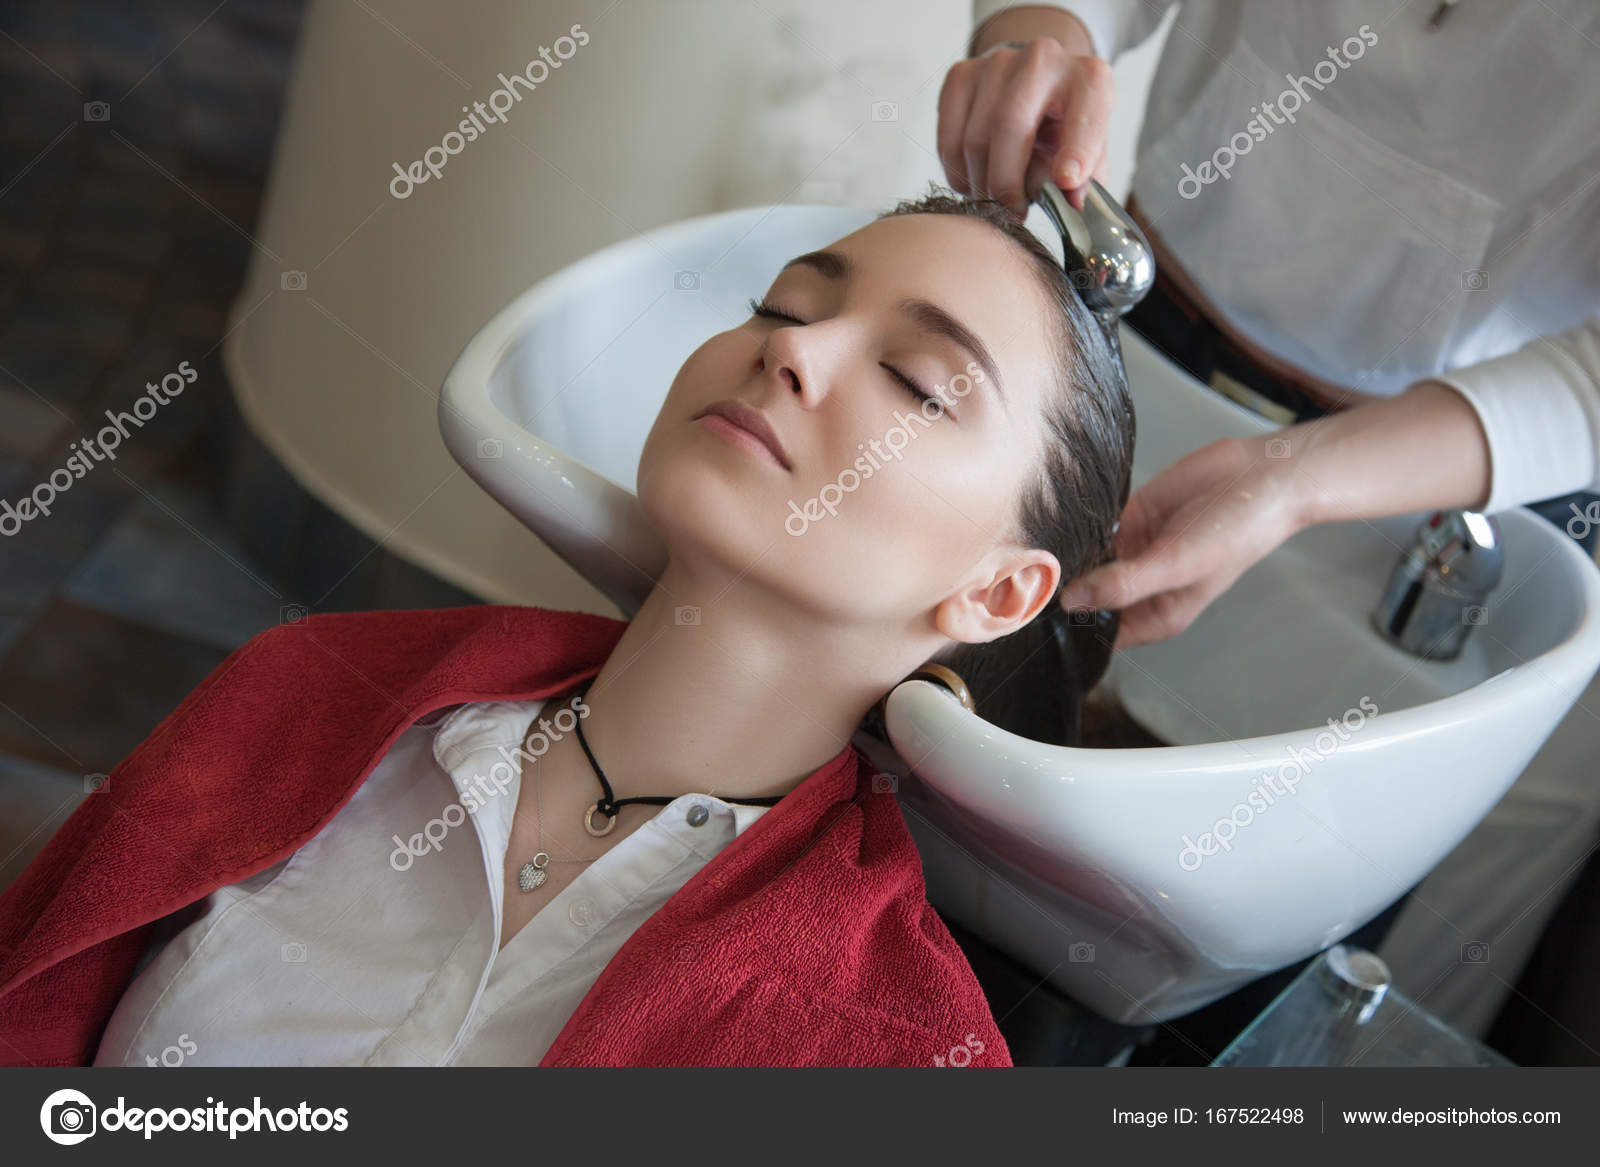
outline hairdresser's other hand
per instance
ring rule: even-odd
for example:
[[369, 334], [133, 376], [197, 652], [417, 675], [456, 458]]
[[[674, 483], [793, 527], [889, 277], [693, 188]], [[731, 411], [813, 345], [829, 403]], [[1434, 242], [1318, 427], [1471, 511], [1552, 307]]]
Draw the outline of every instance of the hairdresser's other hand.
[[[1094, 54], [1092, 41], [1080, 20], [1059, 7], [1023, 6], [1002, 10], [978, 29], [969, 58], [954, 63], [946, 77], [939, 98], [937, 149], [951, 187], [963, 196], [997, 198], [1022, 219], [1047, 178], [1053, 178], [1080, 211], [1088, 177], [1107, 181], [1106, 139], [1113, 100], [1112, 66]], [[1026, 49], [1000, 48], [983, 57], [987, 48], [1009, 41], [1025, 42]]]
[[1161, 472], [1128, 499], [1116, 538], [1117, 560], [1090, 571], [1061, 592], [1060, 603], [1069, 610], [1086, 606], [1122, 610], [1116, 649], [1164, 640], [1183, 632], [1203, 609], [1251, 566], [1308, 523], [1285, 457], [1288, 439], [1272, 434], [1263, 438], [1222, 440], [1200, 448]]
[[1116, 648], [1160, 641], [1182, 632], [1206, 605], [1282, 541], [1307, 526], [1455, 508], [1481, 511], [1490, 501], [1492, 461], [1487, 437], [1474, 405], [1451, 384], [1426, 378], [1395, 397], [1344, 409], [1255, 437], [1223, 440], [1197, 450], [1163, 471], [1129, 498], [1115, 542], [1119, 560], [1087, 573], [1061, 594], [1062, 606], [1123, 609]]

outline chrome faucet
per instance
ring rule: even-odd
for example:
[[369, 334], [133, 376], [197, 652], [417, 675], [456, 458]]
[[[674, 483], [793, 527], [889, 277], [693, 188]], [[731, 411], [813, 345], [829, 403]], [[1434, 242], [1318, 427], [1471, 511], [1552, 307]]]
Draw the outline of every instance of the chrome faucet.
[[1504, 551], [1497, 523], [1487, 516], [1473, 511], [1435, 511], [1420, 527], [1396, 565], [1372, 615], [1375, 627], [1387, 639], [1414, 655], [1430, 660], [1451, 660], [1458, 656], [1472, 627], [1487, 622], [1486, 597], [1500, 582], [1504, 567]]

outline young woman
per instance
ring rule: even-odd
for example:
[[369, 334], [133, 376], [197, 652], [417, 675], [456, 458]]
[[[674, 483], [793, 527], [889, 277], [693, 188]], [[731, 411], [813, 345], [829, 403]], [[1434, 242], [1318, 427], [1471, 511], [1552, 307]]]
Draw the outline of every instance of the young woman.
[[1134, 424], [1112, 338], [1086, 313], [1052, 255], [998, 205], [932, 194], [784, 267], [746, 321], [705, 341], [680, 368], [641, 453], [639, 498], [669, 547], [668, 566], [632, 622], [518, 606], [320, 615], [262, 633], [233, 654], [107, 779], [0, 901], [0, 1051], [19, 1064], [1010, 1065], [1007, 1050], [965, 958], [925, 898], [919, 862], [892, 793], [850, 739], [894, 685], [931, 660], [956, 668], [990, 721], [1044, 738], [1071, 736], [1062, 660], [1081, 694], [1105, 663], [1062, 653], [1058, 587], [1106, 558], [1128, 488]]

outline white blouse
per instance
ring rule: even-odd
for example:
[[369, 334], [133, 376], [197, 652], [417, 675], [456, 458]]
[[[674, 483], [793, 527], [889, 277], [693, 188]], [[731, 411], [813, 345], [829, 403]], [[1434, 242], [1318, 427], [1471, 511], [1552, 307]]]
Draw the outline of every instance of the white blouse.
[[469, 703], [442, 710], [408, 727], [339, 812], [292, 856], [167, 918], [170, 941], [155, 940], [109, 1020], [94, 1065], [537, 1065], [609, 960], [635, 930], [714, 856], [769, 808], [731, 804], [706, 794], [684, 794], [585, 869], [500, 949], [504, 866], [520, 784], [519, 745], [542, 700]]

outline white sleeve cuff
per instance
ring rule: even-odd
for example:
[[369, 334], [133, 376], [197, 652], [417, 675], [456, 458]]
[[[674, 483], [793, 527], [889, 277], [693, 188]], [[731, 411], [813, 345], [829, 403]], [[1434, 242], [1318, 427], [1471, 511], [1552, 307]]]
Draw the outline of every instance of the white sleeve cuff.
[[1474, 408], [1487, 436], [1491, 469], [1491, 495], [1481, 511], [1491, 513], [1580, 490], [1600, 488], [1596, 481], [1600, 466], [1600, 324], [1598, 320], [1567, 332], [1534, 339], [1517, 351], [1430, 378], [1447, 384], [1462, 394]]
[[[1051, 6], [1063, 9], [1078, 17], [1088, 32], [1096, 55], [1110, 62], [1122, 48], [1117, 42], [1121, 15], [1118, 0], [1073, 0], [1069, 3], [1049, 0], [1034, 0], [1044, 6]], [[974, 0], [973, 28], [977, 29], [985, 20], [1004, 9], [1021, 6], [1029, 0]]]

